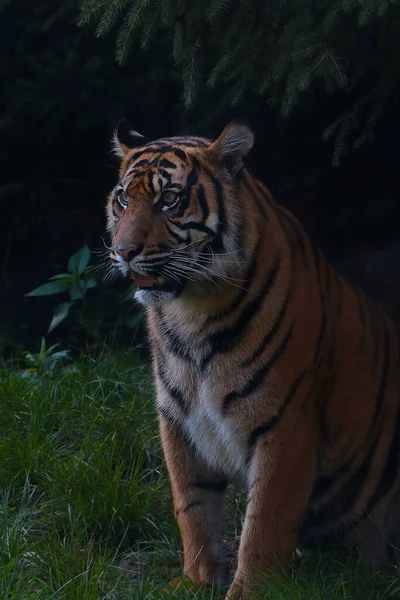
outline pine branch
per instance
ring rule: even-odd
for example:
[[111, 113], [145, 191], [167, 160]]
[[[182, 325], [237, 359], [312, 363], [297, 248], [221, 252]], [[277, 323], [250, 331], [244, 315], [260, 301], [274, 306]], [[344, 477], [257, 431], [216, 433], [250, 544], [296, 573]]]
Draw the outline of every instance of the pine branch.
[[220, 16], [228, 10], [230, 0], [212, 0], [205, 14], [206, 19], [212, 26], [216, 26], [219, 20]]
[[183, 91], [185, 108], [188, 108], [192, 106], [194, 102], [198, 87], [197, 60], [197, 53], [200, 47], [200, 38], [198, 37], [195, 44], [187, 53], [183, 60]]
[[118, 34], [116, 42], [116, 55], [117, 61], [121, 64], [125, 63], [128, 57], [131, 48], [135, 40], [134, 36], [137, 32], [140, 26], [143, 13], [151, 0], [137, 0], [126, 16]]
[[140, 39], [140, 46], [142, 50], [147, 49], [155, 38], [160, 26], [162, 26], [162, 20], [160, 17], [160, 4], [159, 0], [152, 0], [149, 7], [148, 11], [145, 15], [143, 19], [143, 23], [142, 28]]
[[360, 99], [325, 131], [324, 138], [334, 138], [334, 161], [338, 161], [350, 147], [356, 147], [370, 139], [376, 122], [390, 99], [399, 95], [400, 63], [400, 0], [298, 0], [291, 2], [284, 0], [197, 0], [193, 2], [186, 0], [81, 0], [80, 23], [95, 23], [97, 36], [104, 36], [119, 23], [116, 45], [117, 60], [121, 63], [125, 62], [134, 44], [138, 42], [141, 48], [148, 48], [161, 30], [167, 28], [172, 30], [172, 52], [175, 63], [181, 66], [185, 107], [193, 106], [199, 85], [198, 58], [204, 58], [211, 67], [204, 80], [212, 87], [223, 81], [232, 103], [237, 103], [249, 89], [265, 97], [270, 104], [279, 104], [282, 113], [287, 116], [294, 110], [304, 92], [314, 90], [317, 81], [322, 82], [327, 94], [363, 89], [364, 93], [362, 106], [357, 108]]
[[176, 64], [179, 64], [183, 59], [183, 36], [182, 25], [178, 20], [175, 25], [173, 43], [173, 57]]
[[112, 0], [114, 1], [104, 3], [105, 5], [96, 30], [96, 35], [99, 37], [104, 37], [117, 23], [121, 15], [125, 10], [129, 4], [130, 4], [131, 0]]

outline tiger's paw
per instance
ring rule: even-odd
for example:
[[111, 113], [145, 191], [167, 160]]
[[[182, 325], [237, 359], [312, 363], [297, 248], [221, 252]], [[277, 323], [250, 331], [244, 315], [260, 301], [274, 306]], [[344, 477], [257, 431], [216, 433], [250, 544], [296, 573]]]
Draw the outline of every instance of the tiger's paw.
[[165, 590], [172, 594], [182, 591], [188, 591], [193, 594], [201, 588], [209, 589], [210, 590], [216, 588], [222, 591], [227, 589], [229, 584], [228, 577], [224, 575], [220, 575], [217, 579], [214, 579], [210, 582], [200, 581], [202, 582], [197, 582], [189, 577], [184, 575], [183, 576], [177, 577], [170, 581], [167, 588]]
[[188, 591], [194, 594], [203, 584], [199, 585], [193, 580], [188, 577], [183, 576], [181, 577], [177, 577], [172, 580], [168, 583], [168, 587], [164, 590], [172, 595], [177, 592]]
[[225, 600], [250, 600], [250, 592], [248, 588], [245, 583], [237, 579], [235, 579], [231, 585], [225, 598]]

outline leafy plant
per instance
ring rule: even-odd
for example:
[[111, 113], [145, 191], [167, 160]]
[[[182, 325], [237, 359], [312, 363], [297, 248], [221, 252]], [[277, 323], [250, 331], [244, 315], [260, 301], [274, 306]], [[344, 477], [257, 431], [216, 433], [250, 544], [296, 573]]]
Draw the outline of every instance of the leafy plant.
[[33, 353], [28, 351], [23, 353], [23, 359], [26, 365], [26, 370], [28, 373], [35, 374], [39, 372], [43, 374], [51, 374], [60, 361], [68, 357], [69, 351], [67, 350], [55, 350], [60, 345], [56, 344], [46, 348], [46, 341], [43, 336], [41, 343], [40, 351], [37, 353]]
[[88, 290], [96, 287], [97, 281], [93, 278], [87, 277], [87, 269], [90, 258], [90, 250], [86, 244], [77, 252], [71, 256], [68, 262], [68, 272], [55, 275], [49, 278], [48, 282], [34, 289], [26, 295], [32, 297], [55, 295], [67, 292], [70, 297], [69, 301], [60, 303], [55, 307], [52, 319], [48, 329], [48, 333], [52, 331], [68, 316], [70, 309], [80, 301], [84, 300]]

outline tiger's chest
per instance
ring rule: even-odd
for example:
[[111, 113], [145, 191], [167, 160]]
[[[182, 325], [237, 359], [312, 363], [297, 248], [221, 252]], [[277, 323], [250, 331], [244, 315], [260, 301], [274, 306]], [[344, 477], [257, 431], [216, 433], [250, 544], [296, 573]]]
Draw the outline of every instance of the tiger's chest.
[[205, 380], [199, 384], [197, 393], [191, 403], [190, 408], [183, 424], [183, 430], [191, 441], [196, 451], [206, 463], [217, 471], [223, 472], [232, 477], [243, 477], [246, 470], [246, 445], [236, 423], [232, 420], [221, 417], [221, 403], [209, 381]]
[[[203, 360], [210, 350], [210, 344], [196, 332], [196, 319], [185, 319], [184, 312], [163, 322], [163, 332], [165, 336], [158, 350], [157, 369], [161, 366], [164, 374], [164, 383], [159, 382], [157, 403], [180, 423], [185, 435], [190, 441], [197, 454], [212, 468], [233, 478], [242, 479], [246, 474], [247, 436], [242, 423], [238, 421], [237, 415], [222, 415], [223, 399], [235, 382], [232, 376], [232, 366], [229, 360], [209, 363], [207, 369], [203, 369]], [[179, 327], [173, 327], [172, 323], [180, 323]], [[164, 343], [169, 352], [163, 352]]]

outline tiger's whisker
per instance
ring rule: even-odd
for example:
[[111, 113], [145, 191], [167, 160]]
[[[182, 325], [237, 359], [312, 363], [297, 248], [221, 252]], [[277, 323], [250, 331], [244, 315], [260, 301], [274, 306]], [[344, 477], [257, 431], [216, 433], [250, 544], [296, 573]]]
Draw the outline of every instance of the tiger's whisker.
[[[236, 284], [230, 279], [220, 274], [212, 272], [208, 273], [204, 272], [202, 265], [198, 265], [198, 268], [196, 269], [190, 265], [182, 265], [183, 269], [188, 270], [193, 273], [200, 274], [216, 284], [215, 279], [219, 279], [228, 283], [234, 287], [243, 290], [248, 288], [246, 288]], [[236, 280], [244, 283], [245, 280]], [[209, 275], [212, 275], [216, 278], [214, 279]], [[170, 265], [173, 263], [169, 263], [169, 267]], [[179, 263], [177, 266], [179, 267]]]
[[210, 274], [216, 276], [214, 277], [223, 278], [227, 281], [234, 281], [243, 283], [245, 280], [243, 279], [235, 278], [225, 274], [221, 274], [200, 263], [196, 261], [190, 260], [185, 257], [179, 257], [178, 260], [182, 263], [194, 267], [198, 267], [199, 269], [207, 271]]
[[[211, 278], [208, 274], [204, 273], [202, 273], [202, 277], [203, 276], [211, 282], [222, 291], [222, 289], [215, 280], [215, 279]], [[189, 270], [185, 267], [183, 271], [179, 271], [178, 274], [182, 277], [186, 278], [195, 283], [196, 281], [188, 276], [185, 271]], [[194, 269], [190, 269], [190, 272], [198, 274], [199, 272], [198, 270]], [[179, 265], [171, 265], [171, 263], [169, 263], [170, 268], [175, 266], [176, 267]], [[176, 269], [175, 272], [177, 272]]]

